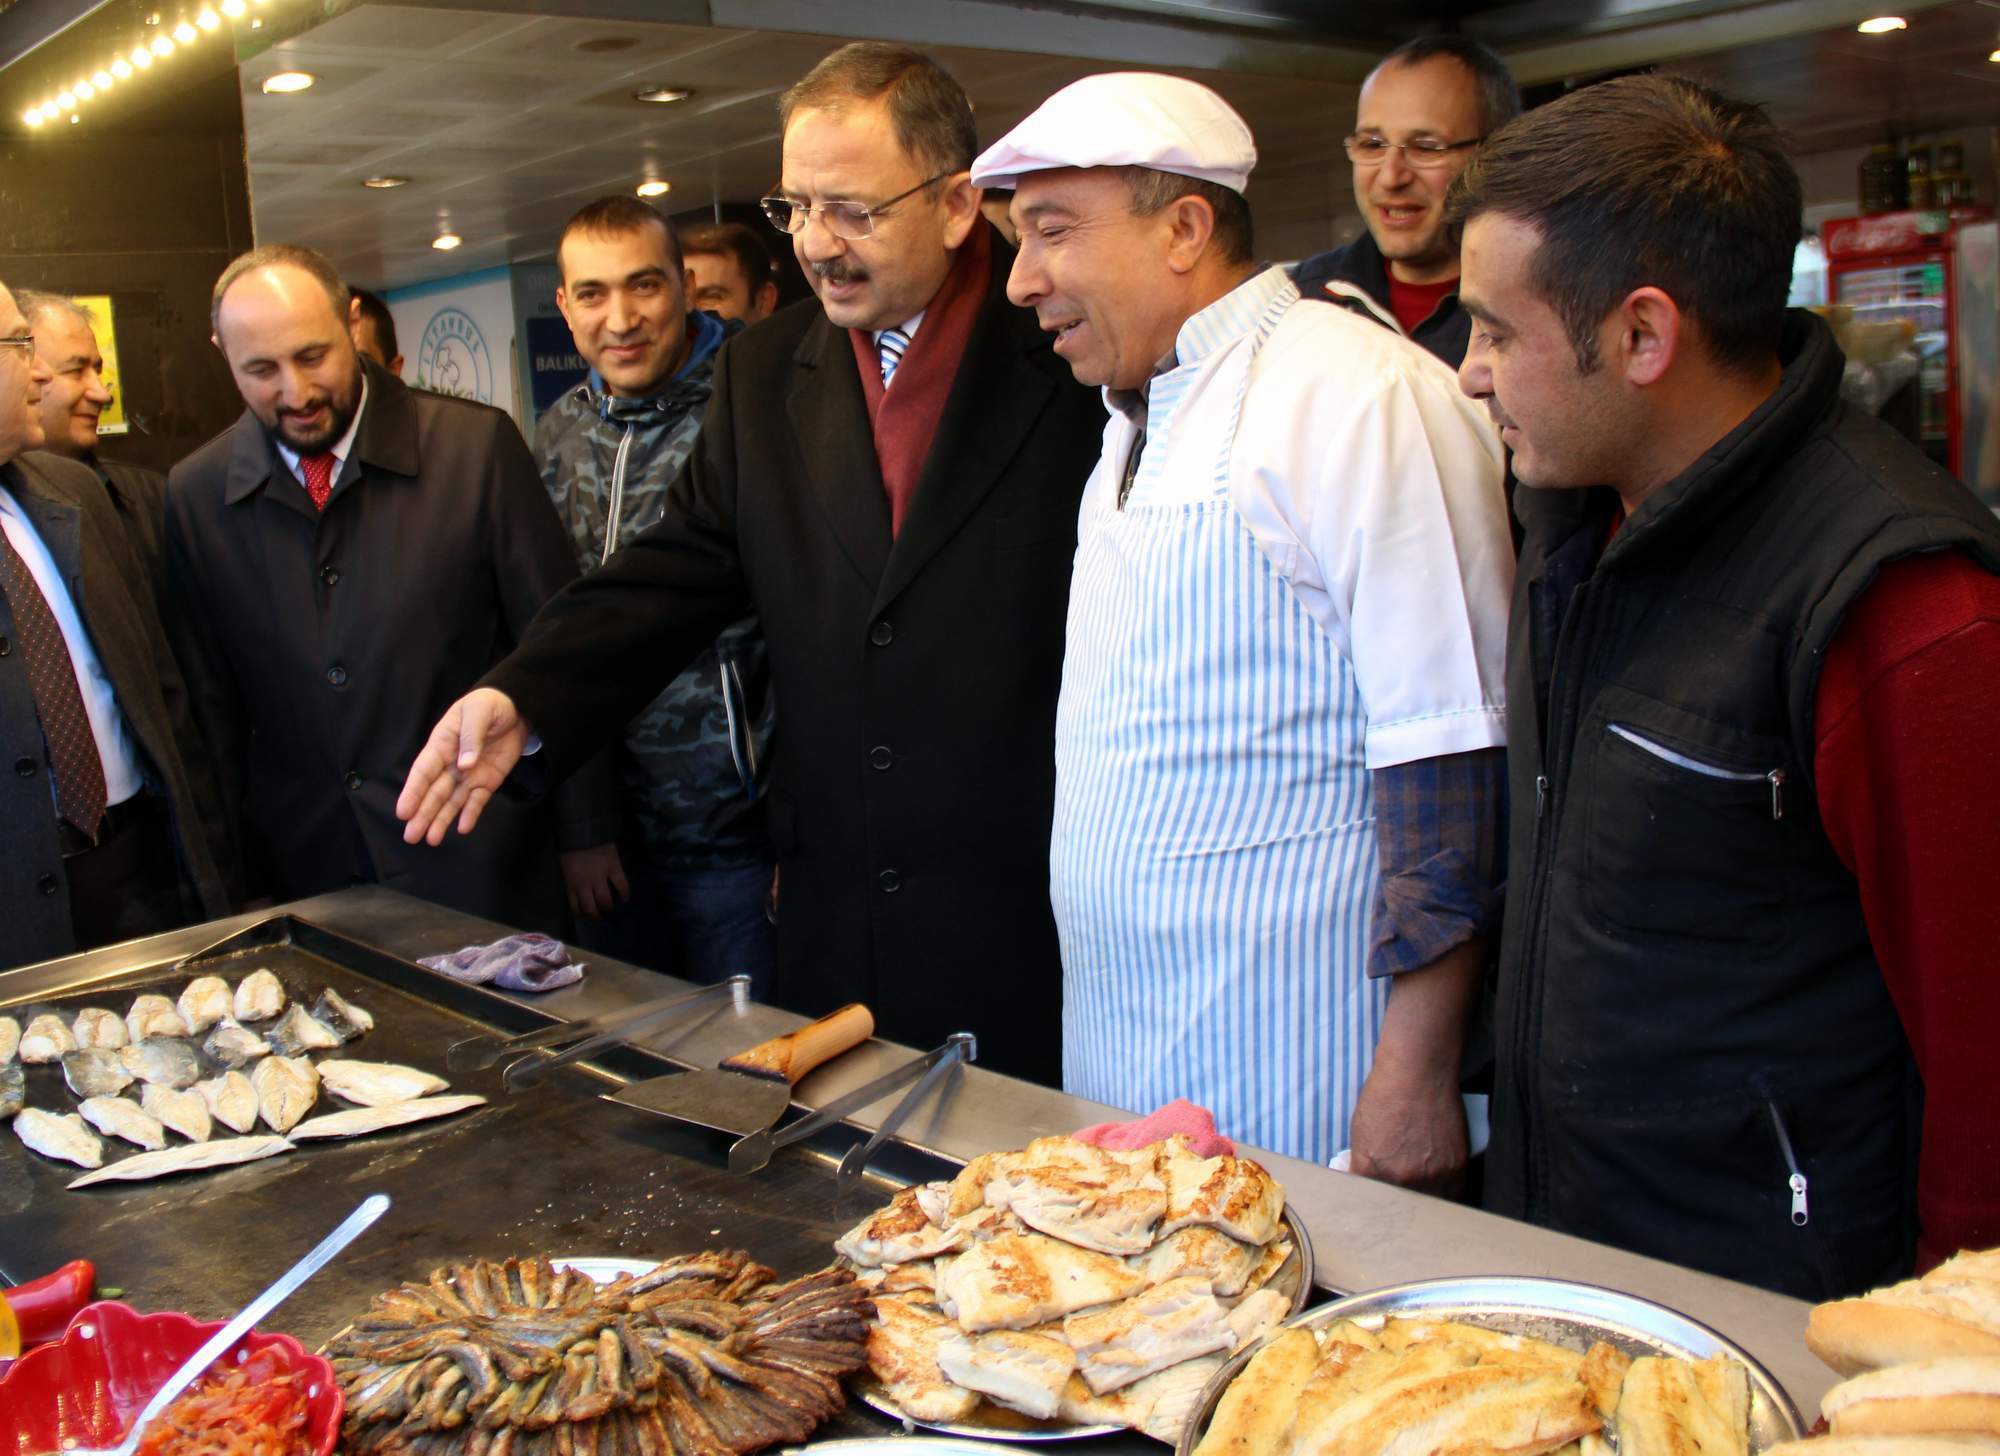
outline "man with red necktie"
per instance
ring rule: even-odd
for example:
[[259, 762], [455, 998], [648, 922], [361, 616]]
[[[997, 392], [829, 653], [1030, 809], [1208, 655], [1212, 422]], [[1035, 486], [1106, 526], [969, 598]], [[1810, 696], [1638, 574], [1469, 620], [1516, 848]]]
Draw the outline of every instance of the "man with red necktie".
[[212, 294], [213, 333], [248, 407], [241, 419], [173, 470], [168, 490], [167, 571], [171, 622], [243, 849], [249, 893], [289, 899], [370, 881], [510, 924], [560, 930], [564, 900], [598, 894], [618, 817], [608, 762], [588, 764], [545, 804], [502, 805], [499, 836], [437, 856], [408, 851], [392, 808], [402, 769], [433, 717], [505, 653], [544, 600], [576, 574], [575, 559], [514, 422], [493, 407], [413, 390], [356, 352], [347, 326], [348, 292], [328, 260], [306, 249], [271, 245], [236, 258]]
[[197, 789], [180, 748], [193, 734], [184, 692], [158, 619], [148, 578], [102, 485], [85, 466], [37, 451], [45, 440], [37, 405], [51, 374], [12, 295], [0, 286], [0, 761], [9, 767], [0, 784], [0, 968], [165, 930], [226, 909], [223, 886], [204, 828], [220, 832], [205, 778]]

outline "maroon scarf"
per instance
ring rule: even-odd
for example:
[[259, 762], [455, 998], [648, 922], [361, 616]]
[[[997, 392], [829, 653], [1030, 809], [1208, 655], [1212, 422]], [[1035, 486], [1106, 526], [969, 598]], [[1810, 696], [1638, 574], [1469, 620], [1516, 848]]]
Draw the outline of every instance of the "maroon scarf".
[[975, 322], [986, 297], [991, 271], [991, 229], [982, 219], [975, 219], [971, 235], [959, 248], [951, 270], [925, 310], [923, 320], [895, 373], [904, 381], [886, 389], [881, 378], [880, 355], [869, 330], [849, 330], [870, 417], [878, 463], [890, 505], [892, 537], [899, 532], [908, 511]]

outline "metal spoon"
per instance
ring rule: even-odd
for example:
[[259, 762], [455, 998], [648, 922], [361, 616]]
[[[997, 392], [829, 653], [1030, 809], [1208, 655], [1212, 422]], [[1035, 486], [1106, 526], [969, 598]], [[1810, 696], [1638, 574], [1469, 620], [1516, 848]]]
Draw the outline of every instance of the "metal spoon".
[[112, 1448], [73, 1448], [45, 1456], [133, 1456], [147, 1427], [263, 1317], [285, 1300], [388, 1209], [391, 1200], [386, 1194], [371, 1194], [333, 1232], [200, 1347], [173, 1374], [144, 1407], [122, 1441]]

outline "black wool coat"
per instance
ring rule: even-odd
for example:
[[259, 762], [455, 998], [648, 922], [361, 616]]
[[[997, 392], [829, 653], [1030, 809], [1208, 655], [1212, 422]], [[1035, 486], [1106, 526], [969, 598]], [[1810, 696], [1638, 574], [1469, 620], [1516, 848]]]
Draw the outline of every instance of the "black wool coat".
[[575, 557], [518, 429], [501, 410], [414, 389], [367, 363], [367, 396], [353, 447], [321, 515], [250, 412], [175, 468], [168, 479], [166, 534], [169, 616], [242, 847], [247, 892], [289, 899], [369, 881], [508, 924], [560, 931], [566, 908], [554, 858], [560, 816], [563, 847], [583, 847], [615, 838], [616, 792], [607, 758], [592, 763], [547, 805], [496, 803], [476, 838], [454, 837], [440, 848], [406, 845], [392, 809], [410, 765], [443, 711], [511, 648], [543, 602], [576, 576]]
[[1098, 454], [1105, 416], [1098, 392], [1076, 384], [1034, 318], [1004, 298], [1012, 254], [995, 239], [991, 280], [901, 533], [894, 539], [851, 338], [808, 299], [726, 344], [701, 437], [657, 524], [549, 605], [517, 651], [486, 680], [514, 698], [559, 770], [598, 748], [726, 625], [753, 608], [764, 624], [781, 727], [768, 813], [780, 860], [778, 1001], [807, 1014], [865, 1000], [885, 1037], [925, 1047], [962, 1028], [979, 1036], [981, 1065], [1051, 1083], [1060, 1077], [1061, 966], [1048, 893], [1054, 726], [1079, 497]]
[[[228, 909], [218, 863], [223, 840], [221, 812], [199, 750], [186, 690], [163, 633], [149, 575], [130, 544], [105, 487], [85, 465], [45, 453], [28, 453], [0, 469], [0, 481], [12, 492], [60, 570], [133, 737], [147, 784], [168, 806], [188, 917], [219, 916]], [[0, 968], [62, 955], [77, 950], [41, 728], [10, 613], [0, 600], [0, 815]]]

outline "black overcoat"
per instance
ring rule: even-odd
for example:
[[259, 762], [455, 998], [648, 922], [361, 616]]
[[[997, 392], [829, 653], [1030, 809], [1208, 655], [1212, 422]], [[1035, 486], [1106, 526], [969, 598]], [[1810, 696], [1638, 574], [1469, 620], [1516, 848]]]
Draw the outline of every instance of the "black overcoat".
[[[174, 468], [168, 480], [166, 533], [169, 618], [243, 848], [247, 890], [286, 900], [369, 881], [509, 924], [559, 930], [564, 910], [549, 806], [503, 803], [479, 835], [434, 848], [405, 845], [393, 808], [408, 768], [438, 717], [511, 647], [541, 604], [576, 575], [575, 557], [516, 425], [498, 409], [412, 389], [367, 363], [368, 393], [353, 447], [321, 515], [250, 413]], [[566, 848], [615, 838], [615, 789], [601, 760], [557, 792]]]
[[[149, 788], [166, 800], [181, 871], [184, 907], [190, 919], [225, 914], [228, 908], [217, 859], [223, 843], [220, 810], [199, 751], [185, 687], [163, 633], [151, 584], [102, 484], [85, 465], [46, 453], [20, 455], [1, 475], [57, 564], [132, 734]], [[77, 950], [41, 729], [10, 612], [0, 599], [0, 830], [0, 968], [66, 954]]]
[[992, 278], [901, 533], [894, 539], [851, 338], [808, 299], [726, 344], [702, 435], [657, 524], [549, 605], [516, 653], [487, 679], [515, 699], [559, 768], [598, 748], [726, 625], [754, 607], [765, 626], [781, 729], [769, 815], [781, 862], [778, 1001], [806, 1013], [866, 1000], [886, 1037], [924, 1046], [962, 1028], [980, 1037], [981, 1064], [1052, 1083], [1060, 1076], [1061, 970], [1048, 892], [1054, 725], [1079, 496], [1098, 454], [1105, 416], [1099, 393], [1076, 384], [1030, 313], [1010, 306], [1003, 291], [1013, 255], [995, 239]]

